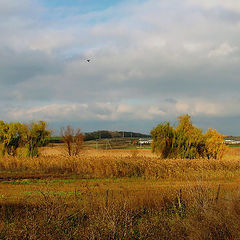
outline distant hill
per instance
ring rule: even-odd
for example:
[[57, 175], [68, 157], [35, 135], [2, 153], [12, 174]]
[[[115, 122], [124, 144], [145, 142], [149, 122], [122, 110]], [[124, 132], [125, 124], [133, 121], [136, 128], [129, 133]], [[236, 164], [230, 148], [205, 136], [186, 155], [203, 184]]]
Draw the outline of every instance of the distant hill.
[[[87, 141], [99, 139], [110, 139], [115, 138], [113, 139], [120, 138], [151, 138], [151, 135], [139, 133], [134, 132], [120, 131], [112, 131], [104, 130], [101, 130], [97, 131], [85, 133], [84, 134], [84, 141]], [[63, 142], [62, 139], [62, 137], [58, 136], [54, 136], [56, 137], [50, 137], [49, 142], [52, 143], [59, 143]]]
[[101, 131], [96, 131], [83, 134], [85, 135], [85, 136], [84, 140], [86, 141], [100, 139], [118, 138], [150, 138], [151, 136], [151, 135], [139, 133], [133, 132], [121, 131], [117, 131], [99, 130]]

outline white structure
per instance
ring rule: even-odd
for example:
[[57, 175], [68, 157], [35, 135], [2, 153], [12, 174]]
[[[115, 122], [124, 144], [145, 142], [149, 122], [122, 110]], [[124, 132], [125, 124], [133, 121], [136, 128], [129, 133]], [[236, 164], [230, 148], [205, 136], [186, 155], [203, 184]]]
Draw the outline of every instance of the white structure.
[[226, 143], [224, 144], [228, 144], [239, 145], [240, 143], [240, 141], [227, 139], [228, 140], [223, 141]]
[[153, 140], [152, 139], [148, 139], [140, 138], [138, 141], [138, 142], [140, 145], [147, 144], [151, 144]]

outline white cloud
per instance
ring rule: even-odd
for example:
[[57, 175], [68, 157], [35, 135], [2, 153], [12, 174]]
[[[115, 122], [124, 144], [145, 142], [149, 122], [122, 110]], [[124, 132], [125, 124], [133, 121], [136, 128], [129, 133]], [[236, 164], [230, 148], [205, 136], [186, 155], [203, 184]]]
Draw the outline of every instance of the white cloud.
[[233, 47], [231, 46], [227, 43], [224, 43], [222, 44], [218, 47], [215, 49], [214, 49], [209, 52], [208, 57], [223, 57], [228, 55], [238, 50], [238, 48], [237, 47]]
[[152, 117], [159, 116], [163, 116], [167, 113], [165, 112], [160, 109], [158, 108], [160, 107], [155, 106], [151, 106], [148, 111], [147, 114], [154, 116]]
[[40, 50], [45, 52], [49, 54], [51, 54], [53, 50], [61, 48], [65, 48], [67, 46], [71, 45], [74, 41], [75, 40], [70, 31], [67, 31], [67, 35], [65, 30], [51, 30], [45, 29], [42, 31], [38, 32], [35, 36], [29, 43], [29, 48], [33, 50]]
[[178, 115], [185, 114], [189, 114], [196, 117], [203, 116], [214, 117], [229, 116], [234, 115], [236, 114], [236, 110], [240, 105], [238, 100], [236, 99], [230, 99], [232, 100], [228, 102], [226, 98], [217, 100], [198, 98], [193, 98], [191, 99], [183, 99], [178, 101], [175, 106], [176, 106], [176, 110]]
[[9, 117], [17, 121], [21, 120], [22, 121], [27, 121], [31, 120], [35, 121], [40, 119], [48, 121], [63, 121], [69, 119], [67, 118], [71, 118], [72, 121], [76, 117], [80, 118], [81, 119], [85, 118], [85, 114], [87, 109], [88, 109], [88, 105], [86, 104], [50, 104], [52, 105], [48, 105], [36, 107], [12, 109], [9, 112]]
[[207, 116], [216, 115], [220, 115], [224, 113], [222, 110], [223, 110], [220, 104], [219, 104], [208, 102], [203, 102], [199, 101], [195, 103], [193, 115], [209, 115]]
[[1, 0], [0, 3], [0, 11], [1, 15], [5, 15], [21, 13], [26, 13], [32, 7], [36, 4], [36, 1], [34, 0], [23, 0], [19, 1], [13, 0]]
[[163, 102], [159, 104], [153, 102], [151, 103], [137, 103], [133, 104], [127, 103], [119, 103], [99, 102], [88, 104], [52, 104], [35, 107], [21, 108], [13, 108], [8, 110], [8, 117], [18, 120], [25, 121], [29, 119], [34, 120], [42, 119], [50, 121], [63, 121], [68, 120], [70, 121], [87, 119], [89, 118], [102, 120], [106, 121], [125, 120], [129, 119], [133, 120], [150, 120], [165, 118], [168, 116], [176, 116], [184, 114], [189, 114], [193, 116], [203, 115], [216, 116], [232, 114], [236, 106], [240, 105], [236, 102], [232, 102], [232, 107], [229, 103], [223, 104], [216, 102], [193, 98], [193, 99], [180, 100], [174, 103]]
[[177, 102], [176, 105], [176, 109], [178, 113], [182, 114], [186, 114], [190, 112], [190, 107], [188, 103], [181, 102]]
[[117, 112], [120, 113], [131, 113], [133, 110], [129, 105], [125, 104], [119, 104], [119, 106], [117, 108]]
[[209, 10], [214, 8], [218, 8], [220, 7], [229, 10], [239, 12], [240, 10], [240, 2], [235, 0], [185, 0], [190, 4], [194, 4], [194, 5], [203, 7], [205, 9]]

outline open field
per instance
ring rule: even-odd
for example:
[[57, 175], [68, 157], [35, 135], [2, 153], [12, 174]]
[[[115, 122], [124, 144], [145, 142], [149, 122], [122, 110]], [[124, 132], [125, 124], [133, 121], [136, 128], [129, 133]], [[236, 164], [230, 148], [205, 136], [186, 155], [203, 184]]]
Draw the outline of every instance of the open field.
[[104, 150], [84, 149], [79, 157], [70, 158], [66, 156], [62, 145], [56, 145], [52, 147], [41, 148], [41, 157], [32, 159], [22, 157], [12, 158], [8, 157], [0, 158], [0, 239], [158, 239], [240, 239], [240, 148], [230, 148], [223, 160], [206, 160], [202, 159], [190, 160], [168, 159], [164, 161], [146, 149], [130, 150]]

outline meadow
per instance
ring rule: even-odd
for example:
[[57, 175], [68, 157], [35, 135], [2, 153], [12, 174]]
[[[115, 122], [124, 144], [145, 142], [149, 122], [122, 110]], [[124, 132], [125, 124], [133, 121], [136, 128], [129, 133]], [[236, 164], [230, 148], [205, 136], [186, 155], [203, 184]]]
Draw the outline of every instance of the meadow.
[[230, 148], [222, 160], [192, 159], [162, 159], [147, 149], [107, 150], [84, 148], [78, 157], [68, 157], [62, 144], [57, 144], [40, 149], [41, 156], [37, 158], [15, 157], [0, 157], [0, 239], [142, 239], [240, 239], [240, 187], [240, 148]]

